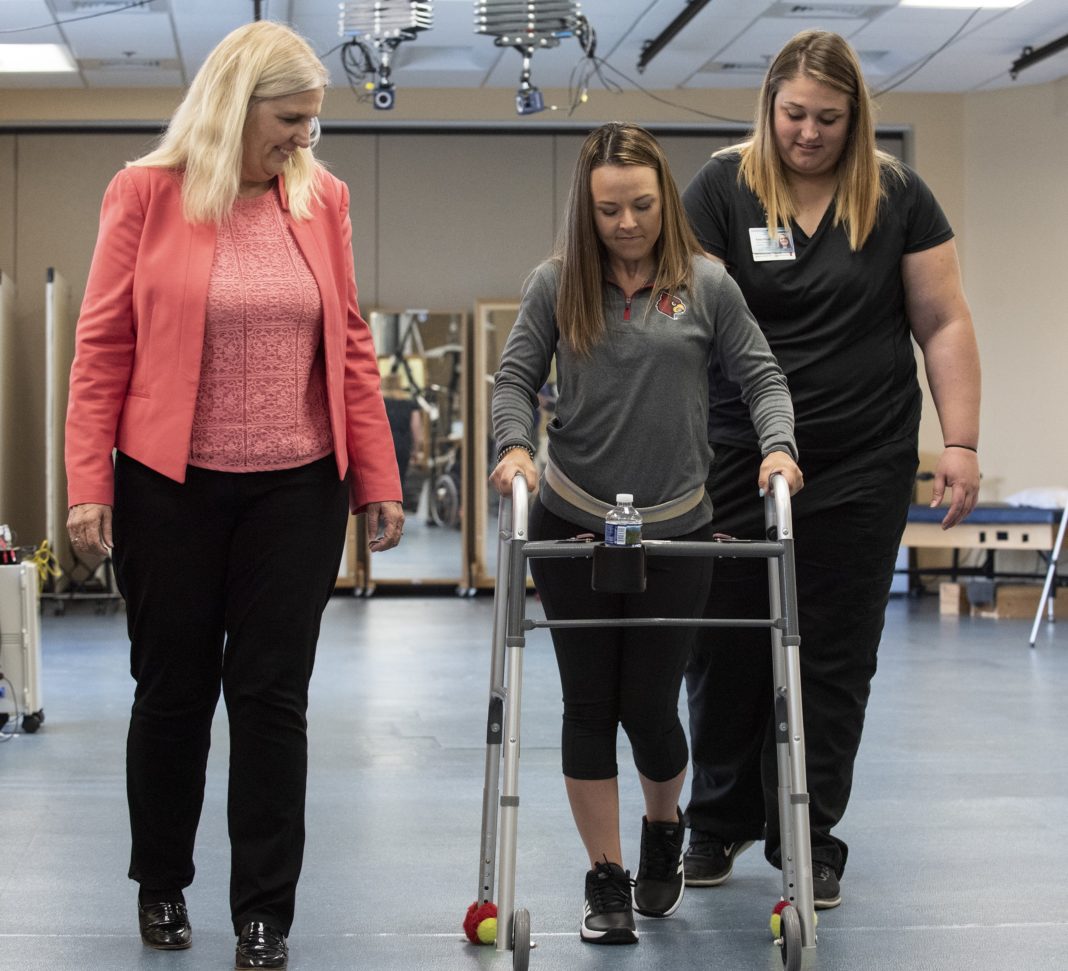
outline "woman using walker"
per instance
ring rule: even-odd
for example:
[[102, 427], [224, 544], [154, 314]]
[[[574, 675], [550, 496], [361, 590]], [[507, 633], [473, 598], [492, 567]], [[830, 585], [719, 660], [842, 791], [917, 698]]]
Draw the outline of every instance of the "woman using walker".
[[[643, 515], [646, 538], [711, 541], [713, 508], [703, 485], [710, 458], [706, 430], [709, 361], [714, 358], [743, 391], [759, 439], [763, 462], [750, 484], [754, 506], [773, 473], [784, 474], [792, 493], [802, 486], [793, 436], [793, 411], [783, 375], [733, 282], [721, 266], [705, 257], [689, 227], [663, 151], [649, 133], [634, 125], [613, 123], [591, 132], [581, 149], [555, 254], [531, 273], [496, 376], [492, 407], [499, 459], [490, 481], [501, 495], [510, 495], [513, 477], [521, 474], [536, 497], [529, 518], [529, 538], [548, 541], [601, 530], [616, 493], [629, 490]], [[638, 939], [633, 913], [665, 918], [676, 911], [683, 896], [683, 820], [678, 804], [688, 761], [687, 741], [677, 713], [680, 688], [694, 633], [688, 628], [552, 629], [563, 692], [562, 757], [566, 791], [588, 859], [581, 939], [597, 944], [634, 944]], [[655, 557], [649, 561], [646, 590], [639, 594], [609, 594], [591, 590], [591, 560], [531, 561], [531, 572], [548, 618], [699, 617], [711, 580], [711, 558]], [[646, 806], [636, 882], [624, 867], [620, 835], [615, 736], [620, 725], [630, 740]], [[555, 356], [559, 398], [548, 432], [548, 462], [538, 490], [533, 422], [539, 389], [545, 385]]]

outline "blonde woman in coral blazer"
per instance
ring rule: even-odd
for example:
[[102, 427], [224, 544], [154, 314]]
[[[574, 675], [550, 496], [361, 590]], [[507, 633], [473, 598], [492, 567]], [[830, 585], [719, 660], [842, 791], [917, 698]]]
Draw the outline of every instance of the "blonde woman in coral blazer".
[[105, 195], [98, 238], [77, 333], [66, 432], [70, 535], [76, 551], [111, 554], [127, 608], [135, 689], [126, 757], [132, 848], [128, 874], [139, 886], [137, 909], [141, 939], [153, 949], [188, 949], [194, 935], [183, 892], [194, 878], [193, 850], [203, 799], [212, 716], [222, 693], [231, 732], [228, 816], [231, 850], [230, 909], [236, 939], [235, 968], [285, 968], [304, 844], [308, 688], [322, 613], [335, 583], [349, 511], [366, 511], [374, 552], [396, 546], [402, 531], [401, 488], [371, 336], [358, 310], [346, 186], [323, 169], [312, 153], [328, 73], [306, 42], [284, 26], [262, 20], [232, 32], [210, 53], [157, 149], [116, 175]]
[[[181, 175], [165, 168], [129, 167], [115, 176], [103, 200], [97, 249], [78, 325], [76, 366], [72, 369], [66, 443], [69, 506], [87, 503], [113, 504], [113, 447], [179, 483], [185, 478], [200, 371], [209, 278], [216, 244], [216, 225], [188, 223], [182, 215]], [[383, 500], [396, 494], [396, 470], [388, 424], [383, 425], [379, 372], [370, 332], [359, 313], [352, 261], [348, 187], [320, 169], [318, 189], [324, 201], [311, 220], [286, 220], [323, 297], [323, 346], [331, 433], [339, 478], [351, 471], [352, 511], [379, 512]], [[277, 187], [282, 209], [289, 213], [283, 173]]]

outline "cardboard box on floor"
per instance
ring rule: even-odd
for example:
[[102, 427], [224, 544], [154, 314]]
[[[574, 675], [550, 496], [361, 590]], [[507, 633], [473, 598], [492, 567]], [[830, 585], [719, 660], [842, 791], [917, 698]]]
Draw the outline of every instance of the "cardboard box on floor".
[[955, 615], [968, 614], [970, 607], [964, 583], [946, 581], [939, 584], [940, 615]]
[[[994, 587], [993, 598], [989, 598], [989, 585], [975, 585], [983, 599], [975, 602], [969, 596], [969, 584], [956, 582], [942, 582], [940, 586], [940, 613], [944, 615], [967, 615], [989, 619], [1034, 619], [1042, 590], [1041, 584], [1019, 584], [999, 583]], [[1059, 596], [1054, 598], [1056, 619], [1068, 619], [1068, 596], [1062, 588]]]
[[[993, 604], [973, 606], [972, 611], [973, 616], [997, 619], [1033, 619], [1037, 611], [1042, 591], [1042, 584], [1000, 584], [996, 586], [995, 596]], [[1068, 597], [1063, 593], [1053, 599], [1055, 610], [1054, 616], [1059, 619], [1068, 619]], [[1048, 604], [1043, 611], [1044, 617], [1048, 610]]]

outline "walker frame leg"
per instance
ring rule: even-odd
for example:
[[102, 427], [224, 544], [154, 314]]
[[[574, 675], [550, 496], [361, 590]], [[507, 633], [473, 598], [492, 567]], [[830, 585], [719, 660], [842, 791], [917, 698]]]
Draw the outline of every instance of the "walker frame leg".
[[800, 668], [800, 652], [792, 523], [787, 496], [766, 496], [765, 511], [769, 537], [782, 542], [782, 555], [768, 560], [769, 598], [773, 625], [771, 629], [775, 730], [783, 887], [783, 898], [796, 908], [800, 923], [802, 947], [815, 947], [816, 940], [811, 848]]
[[[503, 681], [505, 659], [504, 636], [507, 602], [505, 597], [495, 597], [491, 652], [490, 678], [482, 811], [480, 877], [476, 900], [481, 904], [493, 900], [495, 883], [500, 763], [503, 737], [505, 691]], [[495, 590], [507, 590], [508, 563], [507, 552], [512, 530], [511, 504], [502, 497], [498, 513], [498, 551]]]
[[[482, 816], [479, 903], [491, 902], [497, 889], [497, 952], [513, 949], [513, 969], [525, 971], [531, 946], [529, 913], [515, 908], [515, 881], [519, 799], [520, 722], [525, 631], [539, 627], [626, 626], [626, 620], [526, 620], [526, 560], [533, 556], [592, 556], [592, 549], [568, 548], [550, 542], [527, 544], [527, 487], [521, 476], [514, 480], [512, 497], [501, 497]], [[800, 670], [800, 647], [790, 499], [784, 478], [777, 476], [764, 502], [768, 542], [730, 547], [725, 543], [654, 542], [646, 543], [648, 553], [663, 555], [759, 556], [768, 558], [770, 617], [766, 620], [652, 619], [653, 624], [708, 626], [766, 626], [770, 628], [774, 684], [774, 706], [783, 880], [783, 959], [789, 971], [800, 968], [800, 950], [816, 947], [815, 919]]]
[[525, 537], [525, 528], [521, 537], [516, 533], [509, 545], [509, 569], [506, 647], [506, 690], [504, 711], [503, 782], [500, 798], [499, 882], [497, 906], [498, 910], [498, 931], [496, 945], [498, 951], [511, 949], [513, 941], [513, 925], [511, 917], [515, 909], [515, 874], [519, 795], [518, 782], [520, 747], [520, 724], [523, 654], [525, 639], [523, 628], [525, 605], [525, 579], [526, 561], [522, 554], [522, 541]]
[[[527, 537], [527, 492], [524, 479], [515, 479], [512, 498], [502, 496], [498, 516], [498, 546], [483, 794], [479, 886], [477, 899], [480, 904], [493, 901], [495, 886], [497, 891], [497, 923], [496, 950], [503, 951], [521, 944], [524, 951], [529, 950], [529, 913], [515, 911], [515, 868], [519, 798], [518, 774], [526, 586], [526, 561], [522, 550]], [[525, 967], [524, 956], [518, 956], [517, 967]]]

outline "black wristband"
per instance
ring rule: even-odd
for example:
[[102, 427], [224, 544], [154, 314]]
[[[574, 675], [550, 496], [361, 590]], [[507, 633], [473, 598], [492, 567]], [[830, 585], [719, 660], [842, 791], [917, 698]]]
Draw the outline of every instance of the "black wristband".
[[977, 448], [972, 446], [961, 444], [945, 444], [944, 447], [945, 449], [952, 448], [956, 448], [965, 449], [977, 454]]

